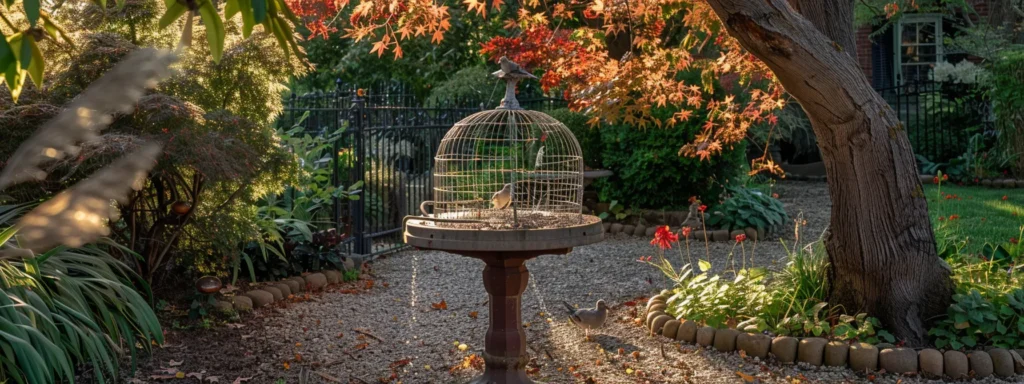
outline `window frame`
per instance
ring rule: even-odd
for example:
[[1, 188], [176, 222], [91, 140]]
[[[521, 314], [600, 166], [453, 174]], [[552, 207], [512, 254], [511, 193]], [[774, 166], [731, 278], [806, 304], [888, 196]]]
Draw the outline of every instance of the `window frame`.
[[[907, 14], [902, 17], [894, 27], [893, 40], [893, 46], [894, 84], [898, 85], [902, 85], [906, 84], [906, 80], [903, 75], [904, 64], [902, 58], [905, 47], [903, 43], [903, 36], [904, 24], [932, 23], [935, 27], [934, 33], [935, 37], [934, 47], [935, 47], [935, 62], [923, 62], [919, 64], [906, 64], [919, 66], [932, 65], [940, 63], [944, 60], [944, 34], [943, 27], [945, 15], [939, 14]], [[907, 46], [932, 46], [932, 44], [921, 44], [919, 41]]]

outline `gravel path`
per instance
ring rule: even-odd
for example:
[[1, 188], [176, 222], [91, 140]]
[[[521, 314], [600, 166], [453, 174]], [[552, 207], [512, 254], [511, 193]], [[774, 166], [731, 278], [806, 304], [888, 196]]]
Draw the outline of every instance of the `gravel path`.
[[[481, 371], [461, 366], [472, 355], [482, 355], [487, 322], [487, 299], [480, 276], [484, 267], [481, 261], [439, 252], [408, 251], [377, 260], [373, 266], [373, 286], [367, 289], [367, 281], [335, 288], [304, 302], [289, 303], [245, 317], [244, 325], [212, 330], [171, 332], [169, 346], [158, 350], [135, 377], [144, 380], [157, 368], [170, 364], [170, 360], [184, 361], [179, 370], [219, 376], [218, 382], [230, 382], [237, 377], [253, 377], [249, 383], [299, 382], [300, 371], [312, 372], [309, 382], [376, 383], [463, 383]], [[580, 247], [566, 256], [543, 256], [526, 263], [532, 274], [521, 308], [533, 359], [528, 367], [536, 380], [549, 383], [742, 383], [737, 371], [756, 376], [762, 382], [859, 382], [867, 379], [844, 370], [803, 369], [759, 362], [732, 354], [715, 353], [646, 336], [632, 320], [644, 304], [639, 300], [668, 286], [667, 281], [649, 266], [634, 260], [654, 253], [649, 240], [620, 236], [592, 246]], [[794, 219], [801, 211], [807, 223], [800, 229], [805, 240], [816, 239], [828, 222], [829, 203], [824, 183], [788, 182], [779, 188], [780, 198]], [[606, 327], [588, 343], [582, 332], [567, 323], [562, 301], [592, 307], [597, 299], [604, 299], [614, 307]], [[779, 241], [766, 241], [747, 251], [753, 253], [753, 262], [760, 266], [778, 266], [785, 253]], [[715, 268], [722, 269], [733, 245], [712, 243], [707, 251], [702, 245], [692, 247], [693, 256], [703, 258], [708, 251]], [[779, 234], [792, 243], [793, 227]], [[879, 377], [875, 382], [896, 382], [896, 376]], [[443, 301], [447, 309], [435, 309]]]

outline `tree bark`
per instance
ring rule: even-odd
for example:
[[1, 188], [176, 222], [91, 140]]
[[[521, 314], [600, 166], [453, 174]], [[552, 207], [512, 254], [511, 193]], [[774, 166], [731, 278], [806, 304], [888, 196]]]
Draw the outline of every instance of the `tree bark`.
[[831, 263], [830, 303], [843, 306], [847, 312], [865, 312], [880, 319], [884, 327], [912, 347], [927, 344], [927, 320], [946, 311], [952, 292], [949, 267], [937, 256], [926, 204], [909, 140], [897, 116], [883, 99], [873, 90], [854, 59], [852, 0], [792, 0], [809, 18], [802, 17], [786, 0], [707, 0], [728, 30], [748, 50], [768, 65], [789, 93], [798, 100], [810, 118], [827, 172], [832, 207], [830, 227], [825, 239]]

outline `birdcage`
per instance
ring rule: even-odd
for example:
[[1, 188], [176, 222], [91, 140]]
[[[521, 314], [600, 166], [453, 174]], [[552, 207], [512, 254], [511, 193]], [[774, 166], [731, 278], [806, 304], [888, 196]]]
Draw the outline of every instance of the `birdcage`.
[[580, 224], [582, 220], [583, 160], [579, 143], [571, 132], [564, 124], [541, 112], [523, 110], [507, 96], [502, 106], [494, 110], [478, 112], [456, 123], [442, 140], [435, 158], [434, 187], [434, 218], [453, 221], [438, 221], [439, 225], [504, 229], [529, 229], [561, 227]]

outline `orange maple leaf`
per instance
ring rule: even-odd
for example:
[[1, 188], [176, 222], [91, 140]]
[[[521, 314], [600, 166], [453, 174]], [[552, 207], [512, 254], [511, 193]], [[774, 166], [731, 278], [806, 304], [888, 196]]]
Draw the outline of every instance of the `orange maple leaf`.
[[441, 310], [445, 310], [447, 309], [447, 305], [445, 300], [443, 300], [437, 303], [431, 303], [431, 307], [435, 309]]

